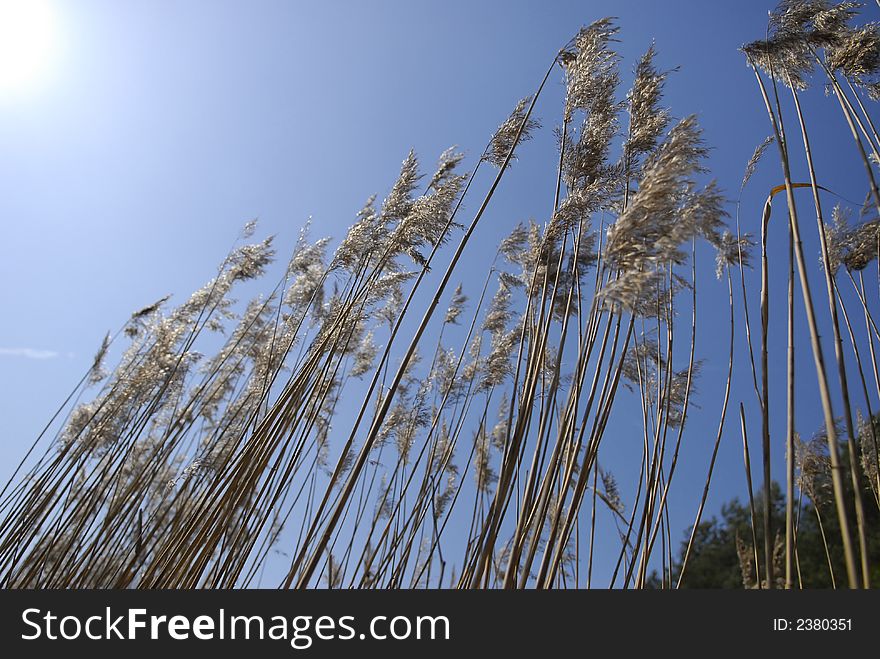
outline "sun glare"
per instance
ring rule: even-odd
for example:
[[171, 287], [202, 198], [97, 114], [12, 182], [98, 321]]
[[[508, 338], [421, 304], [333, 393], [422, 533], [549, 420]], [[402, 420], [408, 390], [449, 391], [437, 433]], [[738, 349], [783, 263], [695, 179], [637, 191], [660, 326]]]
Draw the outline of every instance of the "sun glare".
[[56, 41], [55, 26], [55, 18], [50, 4], [44, 0], [0, 0], [0, 95], [22, 90], [38, 83], [48, 70]]

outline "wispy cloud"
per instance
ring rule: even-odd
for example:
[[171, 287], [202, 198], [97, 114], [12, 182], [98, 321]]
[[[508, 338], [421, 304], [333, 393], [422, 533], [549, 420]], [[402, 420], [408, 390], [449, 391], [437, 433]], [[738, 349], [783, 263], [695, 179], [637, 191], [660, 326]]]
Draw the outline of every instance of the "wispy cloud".
[[41, 360], [52, 359], [58, 357], [59, 353], [55, 351], [29, 348], [4, 348], [0, 347], [0, 357], [6, 356], [13, 357], [23, 357], [29, 359], [34, 359]]

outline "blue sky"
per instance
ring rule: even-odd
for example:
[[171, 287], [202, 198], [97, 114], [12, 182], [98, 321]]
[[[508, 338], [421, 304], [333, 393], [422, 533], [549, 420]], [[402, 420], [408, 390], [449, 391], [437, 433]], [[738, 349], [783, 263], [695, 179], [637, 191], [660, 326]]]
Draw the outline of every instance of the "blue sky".
[[[5, 390], [0, 402], [4, 433], [0, 449], [0, 480], [4, 480], [30, 442], [87, 367], [105, 332], [121, 325], [132, 311], [172, 292], [179, 301], [209, 278], [245, 221], [259, 216], [263, 233], [277, 233], [281, 254], [295, 242], [300, 227], [312, 216], [313, 234], [340, 237], [370, 194], [384, 195], [411, 146], [428, 169], [443, 149], [455, 143], [474, 159], [518, 99], [532, 92], [558, 49], [583, 25], [609, 14], [619, 19], [625, 86], [635, 59], [655, 41], [661, 68], [681, 67], [668, 82], [666, 100], [676, 118], [696, 113], [713, 150], [708, 164], [721, 186], [735, 199], [746, 161], [770, 128], [753, 79], [737, 47], [762, 36], [772, 2], [675, 0], [540, 2], [407, 1], [351, 2], [78, 0], [51, 2], [56, 18], [57, 49], [45, 79], [27, 93], [0, 95], [0, 212], [4, 247], [0, 267], [0, 373]], [[726, 364], [726, 285], [710, 279], [697, 352], [708, 363], [699, 390], [710, 403], [696, 410], [672, 503], [681, 531], [693, 518], [717, 424], [719, 391]], [[552, 126], [559, 122], [562, 85], [557, 75], [536, 111], [548, 130], [521, 149], [514, 173], [475, 239], [474, 254], [494, 244], [520, 220], [546, 218], [552, 203]], [[836, 166], [820, 174], [820, 182], [853, 201], [864, 198], [865, 180], [834, 102], [819, 91], [809, 94], [808, 119], [814, 125], [815, 152]], [[730, 417], [708, 510], [744, 492], [738, 422]], [[743, 203], [743, 227], [754, 232], [767, 188], [782, 182], [775, 151], [770, 152]], [[731, 401], [754, 402], [747, 370], [742, 370]], [[802, 432], [810, 435], [820, 420], [818, 405], [803, 407]], [[466, 260], [457, 279], [482, 271], [482, 263]], [[804, 197], [805, 225], [815, 234], [808, 197]], [[632, 455], [609, 453], [607, 461], [622, 466]], [[807, 398], [813, 386], [805, 360], [803, 389]], [[779, 351], [774, 383], [784, 376], [783, 353]], [[816, 255], [814, 236], [807, 241], [808, 259]], [[784, 316], [779, 316], [775, 340], [782, 336]], [[699, 257], [709, 273], [711, 254]], [[773, 249], [786, 249], [781, 232]], [[876, 18], [877, 8], [872, 2], [866, 16]], [[779, 421], [785, 405], [778, 397]]]

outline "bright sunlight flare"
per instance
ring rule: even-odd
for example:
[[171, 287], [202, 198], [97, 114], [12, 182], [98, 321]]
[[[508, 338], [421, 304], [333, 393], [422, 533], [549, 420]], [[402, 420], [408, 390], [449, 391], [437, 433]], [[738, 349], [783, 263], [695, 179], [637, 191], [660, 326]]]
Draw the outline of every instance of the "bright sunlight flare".
[[49, 3], [44, 0], [0, 0], [0, 95], [21, 89], [39, 81], [48, 69], [55, 43], [55, 19], [53, 10]]

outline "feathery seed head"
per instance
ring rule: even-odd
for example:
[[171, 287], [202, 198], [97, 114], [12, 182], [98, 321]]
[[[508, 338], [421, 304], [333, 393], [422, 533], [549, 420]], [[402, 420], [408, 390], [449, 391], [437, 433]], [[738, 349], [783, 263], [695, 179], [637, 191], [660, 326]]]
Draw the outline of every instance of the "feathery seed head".
[[634, 83], [628, 95], [630, 116], [630, 128], [626, 146], [627, 153], [631, 159], [650, 152], [656, 147], [657, 141], [666, 129], [669, 121], [669, 110], [660, 106], [667, 73], [658, 72], [654, 62], [656, 53], [653, 43], [636, 65]]
[[725, 230], [720, 236], [720, 240], [716, 248], [716, 277], [720, 279], [726, 267], [741, 265], [744, 267], [750, 266], [750, 250], [754, 245], [749, 233], [738, 238], [729, 231]]
[[803, 442], [799, 436], [795, 436], [795, 463], [797, 474], [797, 485], [817, 506], [826, 500], [831, 488], [831, 469], [826, 437], [823, 430], [807, 442]]
[[808, 76], [812, 73], [815, 63], [815, 54], [818, 49], [832, 49], [843, 40], [849, 30], [848, 24], [859, 4], [851, 2], [830, 3], [826, 0], [783, 0], [770, 15], [768, 39], [751, 43], [742, 48], [750, 65], [760, 68], [773, 78], [799, 90], [806, 89]]
[[488, 390], [503, 383], [513, 372], [511, 361], [514, 349], [519, 343], [522, 331], [520, 327], [516, 327], [508, 331], [497, 334], [493, 334], [490, 351], [485, 360], [480, 386], [480, 390]]
[[880, 219], [861, 224], [853, 230], [850, 242], [850, 249], [843, 261], [849, 271], [858, 271], [862, 270], [877, 257], [880, 249]]
[[849, 31], [835, 44], [827, 48], [827, 63], [832, 70], [840, 70], [847, 78], [863, 83], [876, 75], [880, 69], [880, 24], [872, 22]]
[[245, 245], [238, 248], [229, 257], [231, 281], [243, 281], [258, 278], [264, 273], [266, 266], [272, 263], [275, 253], [272, 244], [274, 236], [270, 236], [260, 243]]
[[568, 118], [577, 110], [589, 111], [593, 105], [594, 99], [606, 92], [607, 88], [616, 88], [618, 80], [617, 63], [620, 57], [609, 47], [619, 30], [611, 18], [603, 18], [580, 30], [572, 41], [572, 48], [565, 50], [561, 58], [566, 74], [566, 96], [565, 113]]
[[499, 168], [502, 167], [509, 154], [512, 154], [507, 166], [516, 159], [515, 148], [521, 143], [532, 138], [531, 132], [540, 128], [541, 125], [539, 121], [530, 117], [526, 119], [528, 107], [531, 101], [531, 97], [526, 97], [519, 101], [511, 114], [497, 129], [482, 159]]
[[528, 230], [520, 221], [509, 235], [504, 238], [499, 245], [498, 252], [504, 256], [507, 260], [513, 263], [519, 263], [524, 253], [527, 249], [528, 241]]
[[133, 312], [124, 330], [125, 334], [131, 338], [137, 337], [141, 332], [144, 323], [147, 318], [157, 312], [166, 301], [172, 296], [169, 294], [149, 305]]
[[609, 472], [599, 468], [599, 475], [603, 485], [604, 495], [603, 500], [613, 511], [622, 514], [625, 510], [614, 475]]
[[509, 413], [510, 409], [509, 400], [506, 396], [502, 398], [498, 408], [497, 423], [493, 428], [490, 436], [493, 446], [498, 450], [503, 452], [507, 442], [509, 423]]
[[409, 214], [413, 202], [412, 195], [421, 176], [418, 170], [418, 161], [413, 149], [402, 163], [400, 175], [383, 203], [382, 210], [382, 218], [386, 223], [395, 220], [401, 220]]
[[[726, 213], [721, 209], [722, 197], [713, 183], [700, 192], [695, 192], [693, 177], [703, 170], [701, 163], [707, 152], [694, 116], [684, 119], [671, 130], [666, 139], [646, 161], [637, 191], [626, 209], [608, 229], [605, 257], [610, 264], [625, 271], [646, 270], [656, 264], [671, 261], [679, 264], [686, 257], [680, 246], [695, 235], [702, 235], [712, 242], [717, 241], [719, 228]], [[651, 276], [646, 272], [630, 282], [646, 281]]]
[[758, 164], [769, 146], [769, 145], [775, 141], [775, 137], [771, 135], [765, 138], [761, 144], [756, 147], [754, 152], [747, 164], [741, 186], [741, 191], [743, 190], [755, 172]]
[[824, 227], [829, 266], [832, 273], [836, 273], [842, 264], [849, 271], [858, 271], [862, 270], [877, 257], [880, 249], [880, 220], [874, 220], [861, 223], [855, 226], [849, 225], [849, 212], [838, 205], [832, 210], [832, 223]]
[[457, 320], [463, 310], [468, 298], [462, 291], [462, 285], [459, 284], [454, 292], [445, 316], [444, 321], [445, 324], [457, 324]]
[[254, 234], [256, 230], [258, 222], [258, 219], [249, 220], [244, 226], [241, 234], [242, 238], [247, 239], [251, 238]]
[[350, 374], [354, 377], [360, 377], [371, 370], [377, 353], [378, 349], [374, 341], [373, 332], [371, 331], [363, 335], [354, 355], [355, 361]]
[[89, 375], [88, 380], [90, 384], [96, 384], [105, 378], [108, 374], [103, 365], [112, 338], [109, 331], [105, 336], [99, 349], [94, 357], [92, 366], [89, 371]]
[[490, 493], [493, 484], [497, 481], [497, 475], [492, 467], [490, 449], [490, 444], [484, 427], [481, 425], [474, 439], [475, 444], [474, 473], [477, 488], [480, 493]]
[[457, 147], [453, 146], [442, 153], [439, 159], [437, 169], [430, 181], [428, 187], [430, 189], [439, 189], [450, 180], [456, 167], [459, 165], [464, 158], [464, 154], [456, 151]]
[[482, 325], [482, 329], [489, 332], [493, 335], [499, 335], [505, 331], [508, 323], [512, 317], [511, 304], [511, 293], [507, 286], [500, 281], [499, 286], [484, 317]]

